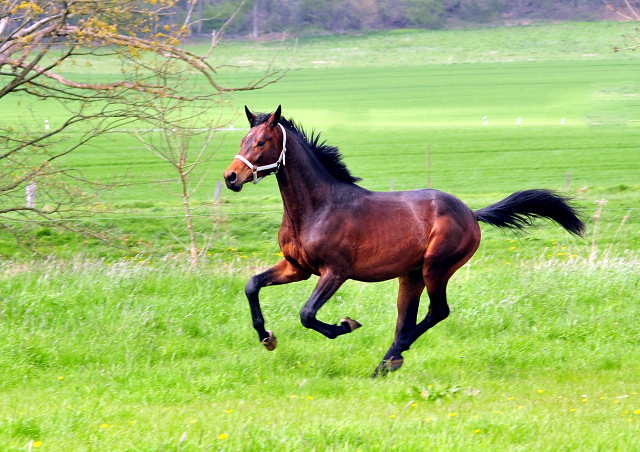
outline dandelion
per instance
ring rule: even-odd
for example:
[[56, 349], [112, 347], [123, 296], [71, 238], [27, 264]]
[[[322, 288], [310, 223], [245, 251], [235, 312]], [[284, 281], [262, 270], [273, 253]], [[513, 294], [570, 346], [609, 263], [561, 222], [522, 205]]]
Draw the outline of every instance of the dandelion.
[[478, 430], [477, 428], [476, 431], [475, 429], [473, 433], [476, 434], [480, 432], [479, 428]]
[[232, 409], [230, 409], [226, 411], [228, 412], [226, 413], [231, 413], [235, 410]]
[[40, 447], [42, 444], [42, 442], [40, 441], [36, 441], [33, 443], [33, 447]]
[[522, 406], [518, 406], [517, 409], [521, 409], [524, 407]]
[[282, 252], [277, 252], [276, 255], [282, 257], [284, 256]]
[[448, 417], [453, 417], [457, 414], [455, 413], [452, 413], [448, 414]]
[[583, 398], [582, 401], [584, 403], [588, 402], [587, 401], [587, 398]]
[[104, 423], [99, 427], [102, 428], [107, 428], [109, 427], [108, 424]]
[[293, 399], [295, 399], [299, 396], [295, 395], [292, 395], [291, 398]]
[[394, 418], [397, 416], [394, 414], [390, 414], [389, 416], [390, 418]]
[[640, 410], [636, 410], [635, 409], [634, 414], [640, 414]]
[[430, 417], [426, 417], [428, 418], [425, 420], [430, 421], [434, 418]]
[[619, 403], [619, 400], [615, 400], [614, 403]]
[[514, 397], [510, 397], [507, 399], [511, 400], [514, 400]]
[[307, 399], [312, 400], [315, 398], [311, 396], [307, 396]]
[[191, 424], [192, 424], [198, 421], [196, 420], [192, 420], [188, 422]]
[[64, 378], [64, 376], [59, 376], [58, 378], [59, 380], [63, 380]]
[[510, 248], [510, 250], [514, 250], [517, 248], [514, 246]]
[[578, 410], [575, 408], [570, 409], [571, 412], [574, 412]]
[[132, 425], [135, 424], [136, 421], [129, 421], [128, 423]]
[[538, 389], [537, 391], [538, 393], [542, 393], [545, 391], [541, 389]]
[[223, 433], [224, 434], [220, 434], [218, 437], [219, 440], [223, 440], [228, 438], [228, 435]]
[[417, 403], [412, 403], [410, 406], [414, 407], [417, 406]]
[[498, 414], [501, 412], [499, 411], [494, 411], [494, 414]]
[[474, 419], [477, 419], [478, 417], [478, 415], [474, 415]]
[[605, 399], [605, 397], [603, 396], [601, 397], [599, 398], [601, 399]]

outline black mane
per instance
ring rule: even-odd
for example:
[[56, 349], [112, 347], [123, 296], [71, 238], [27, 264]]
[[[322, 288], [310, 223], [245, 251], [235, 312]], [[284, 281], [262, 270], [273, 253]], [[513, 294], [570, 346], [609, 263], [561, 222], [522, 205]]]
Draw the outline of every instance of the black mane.
[[[338, 180], [351, 183], [355, 183], [361, 179], [352, 175], [346, 166], [342, 161], [342, 155], [337, 147], [326, 144], [326, 139], [319, 143], [320, 137], [320, 133], [312, 132], [309, 138], [303, 128], [292, 120], [288, 120], [283, 117], [281, 117], [279, 122], [291, 132], [311, 150], [332, 176]], [[252, 125], [257, 126], [266, 122], [271, 115], [262, 113], [257, 115], [256, 119]]]

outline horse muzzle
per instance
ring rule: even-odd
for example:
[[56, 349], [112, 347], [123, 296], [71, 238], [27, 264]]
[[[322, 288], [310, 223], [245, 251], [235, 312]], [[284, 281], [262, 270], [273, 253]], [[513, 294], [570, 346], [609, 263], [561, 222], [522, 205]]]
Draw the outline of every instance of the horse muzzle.
[[235, 192], [240, 192], [243, 186], [243, 182], [240, 181], [237, 173], [233, 171], [227, 171], [224, 175], [225, 184], [227, 188]]

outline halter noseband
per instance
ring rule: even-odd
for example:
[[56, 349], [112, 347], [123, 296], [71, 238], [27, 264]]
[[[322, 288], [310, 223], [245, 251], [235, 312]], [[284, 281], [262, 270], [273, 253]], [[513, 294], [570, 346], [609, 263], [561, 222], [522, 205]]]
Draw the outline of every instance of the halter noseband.
[[274, 163], [268, 165], [258, 166], [253, 165], [249, 160], [244, 157], [240, 155], [236, 155], [234, 159], [238, 159], [245, 163], [252, 171], [253, 175], [252, 183], [256, 184], [267, 175], [257, 178], [257, 172], [275, 168], [277, 169], [272, 173], [266, 174], [275, 174], [280, 170], [280, 165], [285, 166], [286, 143], [287, 139], [286, 131], [282, 124], [278, 123], [278, 125], [281, 129], [283, 133], [283, 145], [281, 153], [277, 161]]

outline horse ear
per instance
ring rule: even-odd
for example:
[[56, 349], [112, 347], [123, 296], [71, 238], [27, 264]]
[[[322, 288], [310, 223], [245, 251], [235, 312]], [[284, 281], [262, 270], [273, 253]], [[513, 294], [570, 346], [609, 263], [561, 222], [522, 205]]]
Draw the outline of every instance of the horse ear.
[[246, 105], [245, 106], [245, 112], [248, 120], [251, 127], [253, 127], [254, 123], [255, 123], [256, 117], [253, 113], [252, 114]]
[[274, 112], [268, 120], [268, 122], [269, 126], [273, 128], [274, 127], [280, 122], [281, 114], [281, 105], [279, 105], [275, 113]]

